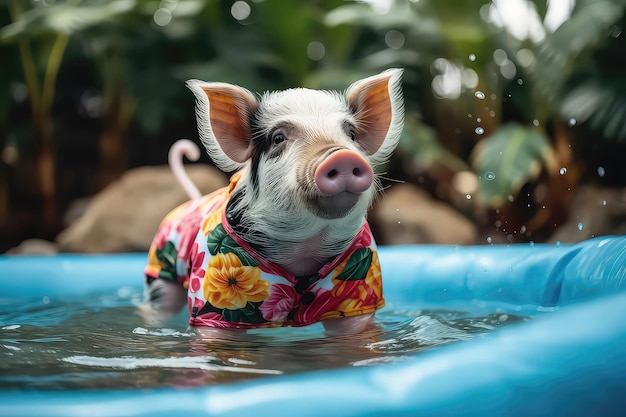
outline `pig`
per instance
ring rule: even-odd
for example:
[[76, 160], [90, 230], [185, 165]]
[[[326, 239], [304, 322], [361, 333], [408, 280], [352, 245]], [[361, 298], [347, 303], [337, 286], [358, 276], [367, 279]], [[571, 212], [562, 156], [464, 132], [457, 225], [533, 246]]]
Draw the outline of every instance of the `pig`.
[[403, 126], [404, 108], [401, 87], [402, 69], [391, 69], [353, 83], [344, 93], [298, 88], [265, 93], [258, 98], [242, 87], [225, 83], [190, 80], [187, 85], [196, 97], [196, 113], [200, 139], [215, 164], [224, 172], [234, 172], [229, 186], [202, 197], [181, 169], [182, 153], [195, 151], [186, 143], [175, 144], [170, 151], [170, 165], [192, 199], [166, 215], [150, 247], [146, 269], [146, 300], [140, 309], [143, 317], [163, 317], [177, 314], [184, 305], [188, 305], [191, 327], [216, 329], [303, 326], [321, 322], [329, 335], [360, 333], [370, 324], [376, 310], [384, 305], [381, 274], [376, 246], [366, 219], [367, 210], [382, 189], [374, 168], [386, 162], [397, 145]]

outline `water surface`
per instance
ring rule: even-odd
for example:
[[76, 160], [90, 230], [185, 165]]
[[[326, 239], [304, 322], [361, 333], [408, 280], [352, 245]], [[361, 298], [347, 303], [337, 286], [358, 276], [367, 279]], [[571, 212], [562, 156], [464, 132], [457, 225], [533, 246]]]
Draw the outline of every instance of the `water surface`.
[[389, 305], [377, 313], [375, 323], [363, 334], [341, 337], [326, 337], [321, 324], [300, 328], [262, 329], [235, 333], [226, 340], [206, 340], [187, 327], [185, 313], [165, 323], [147, 324], [134, 312], [141, 295], [130, 290], [121, 290], [118, 294], [87, 302], [53, 303], [46, 299], [24, 304], [0, 299], [0, 389], [39, 389], [50, 390], [73, 389], [130, 389], [160, 387], [190, 387], [316, 370], [377, 364], [401, 361], [422, 351], [452, 342], [457, 343], [482, 335], [499, 327], [528, 319], [522, 316], [500, 313], [481, 316], [461, 311], [421, 310]]

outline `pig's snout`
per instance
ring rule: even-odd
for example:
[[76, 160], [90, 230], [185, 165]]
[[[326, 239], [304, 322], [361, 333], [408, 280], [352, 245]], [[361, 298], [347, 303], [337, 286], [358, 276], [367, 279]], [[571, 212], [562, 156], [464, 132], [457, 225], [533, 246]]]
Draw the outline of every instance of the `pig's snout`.
[[373, 172], [371, 167], [367, 161], [358, 153], [347, 149], [343, 149], [332, 153], [322, 161], [315, 171], [314, 178], [316, 185], [322, 193], [331, 196], [339, 194], [345, 191], [355, 194], [359, 194], [365, 191], [371, 186], [373, 179]]

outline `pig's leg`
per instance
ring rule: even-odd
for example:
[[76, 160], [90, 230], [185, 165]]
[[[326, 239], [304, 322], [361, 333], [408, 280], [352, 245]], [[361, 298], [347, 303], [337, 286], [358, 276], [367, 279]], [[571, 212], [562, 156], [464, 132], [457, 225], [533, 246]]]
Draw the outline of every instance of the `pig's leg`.
[[165, 280], [166, 279], [157, 279], [147, 286], [145, 290], [145, 300], [138, 310], [139, 315], [147, 322], [159, 322], [170, 318], [178, 314], [182, 308], [187, 302], [187, 290], [178, 283]]
[[357, 316], [341, 318], [326, 320], [322, 322], [325, 328], [327, 335], [332, 336], [352, 335], [363, 332], [372, 321], [374, 317], [374, 313], [365, 314]]

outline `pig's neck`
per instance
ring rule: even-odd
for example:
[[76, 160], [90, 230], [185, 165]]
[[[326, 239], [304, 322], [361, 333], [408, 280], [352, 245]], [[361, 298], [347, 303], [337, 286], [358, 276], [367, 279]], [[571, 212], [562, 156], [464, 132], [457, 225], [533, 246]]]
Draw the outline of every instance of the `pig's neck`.
[[296, 276], [314, 275], [326, 264], [346, 250], [349, 246], [358, 229], [343, 239], [337, 239], [330, 237], [334, 235], [328, 230], [324, 229], [313, 235], [299, 240], [291, 240], [281, 239], [257, 232], [253, 234], [238, 234], [235, 228], [234, 233], [252, 247], [259, 256], [282, 267], [290, 274]]
[[260, 257], [282, 267], [288, 272], [295, 276], [311, 275], [318, 272], [320, 268], [342, 253], [348, 248], [365, 221], [363, 217], [347, 224], [343, 223], [331, 224], [320, 228], [309, 234], [289, 233], [296, 225], [278, 228], [269, 224], [263, 224], [263, 219], [259, 218], [255, 221], [247, 224], [254, 224], [256, 228], [240, 227], [234, 224], [230, 224], [234, 234], [249, 245]]
[[286, 271], [295, 276], [302, 276], [311, 275], [319, 271], [330, 259], [320, 259], [315, 255], [316, 249], [322, 246], [323, 238], [323, 233], [319, 233], [303, 242], [291, 244], [292, 260], [286, 262], [276, 263], [283, 267]]
[[269, 203], [259, 198], [247, 198], [246, 191], [241, 189], [234, 192], [226, 208], [226, 218], [234, 234], [249, 245], [261, 257], [284, 268], [289, 273], [296, 276], [311, 275], [318, 272], [320, 268], [348, 249], [354, 238], [363, 225], [369, 202], [366, 198], [359, 202], [349, 214], [337, 219], [322, 219], [287, 198], [281, 199], [282, 205], [278, 207], [276, 201]]

